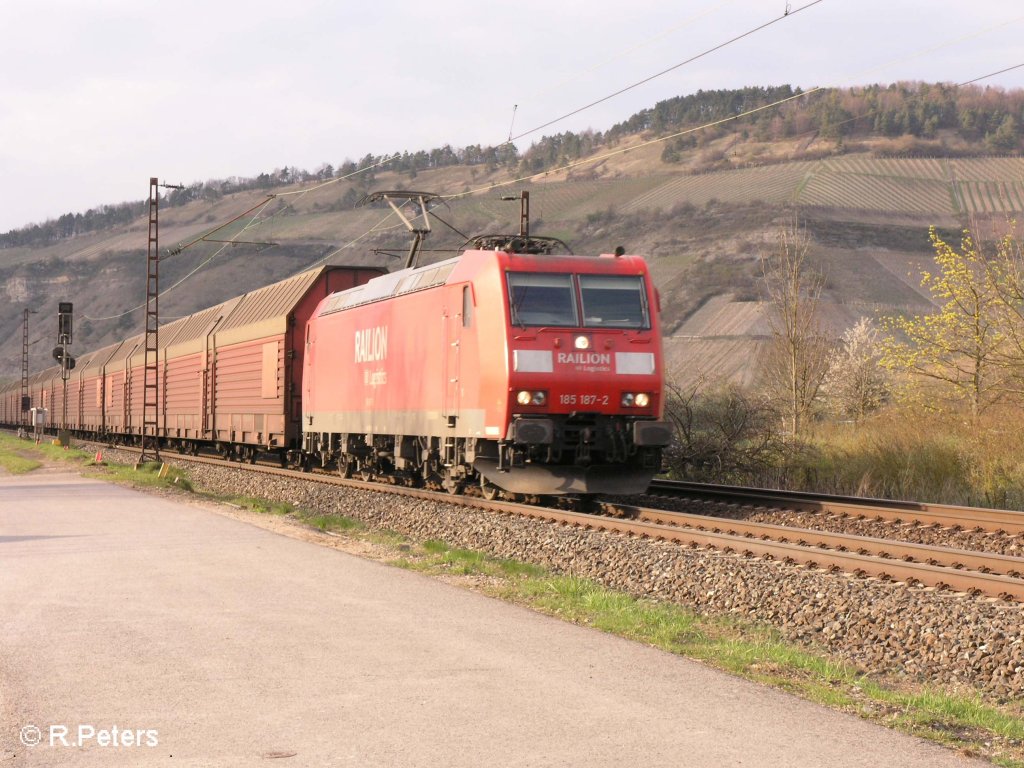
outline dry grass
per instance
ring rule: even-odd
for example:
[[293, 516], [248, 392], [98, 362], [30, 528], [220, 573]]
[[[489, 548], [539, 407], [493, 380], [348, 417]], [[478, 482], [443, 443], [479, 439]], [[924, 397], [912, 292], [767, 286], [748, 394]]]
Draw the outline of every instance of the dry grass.
[[892, 409], [860, 424], [819, 424], [805, 448], [791, 453], [788, 464], [775, 479], [792, 488], [863, 496], [1024, 510], [1024, 432], [1019, 428], [1023, 416], [1017, 411], [990, 412], [977, 423], [951, 417]]

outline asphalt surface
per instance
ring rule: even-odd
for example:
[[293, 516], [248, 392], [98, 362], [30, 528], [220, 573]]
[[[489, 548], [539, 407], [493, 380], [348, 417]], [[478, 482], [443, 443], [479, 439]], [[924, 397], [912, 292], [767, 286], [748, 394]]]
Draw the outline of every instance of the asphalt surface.
[[982, 765], [937, 747], [628, 641], [568, 624], [412, 573], [248, 525], [206, 508], [66, 474], [40, 473], [0, 479], [0, 766], [234, 766], [277, 764], [284, 766], [949, 766]]

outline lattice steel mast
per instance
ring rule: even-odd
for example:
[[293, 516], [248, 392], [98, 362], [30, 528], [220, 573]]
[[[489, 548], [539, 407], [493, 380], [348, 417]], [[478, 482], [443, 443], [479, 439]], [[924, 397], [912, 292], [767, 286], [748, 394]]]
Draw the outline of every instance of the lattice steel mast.
[[145, 324], [144, 380], [143, 385], [143, 421], [141, 435], [141, 453], [139, 459], [140, 466], [146, 459], [148, 442], [153, 458], [159, 459], [159, 260], [158, 224], [159, 206], [159, 188], [182, 189], [181, 185], [160, 184], [156, 177], [150, 177], [148, 242], [147, 249], [147, 286]]
[[23, 339], [21, 369], [21, 395], [20, 399], [21, 419], [21, 424], [26, 427], [29, 426], [30, 414], [30, 402], [28, 392], [28, 355], [29, 351], [28, 330], [29, 315], [34, 311], [25, 307], [23, 317]]

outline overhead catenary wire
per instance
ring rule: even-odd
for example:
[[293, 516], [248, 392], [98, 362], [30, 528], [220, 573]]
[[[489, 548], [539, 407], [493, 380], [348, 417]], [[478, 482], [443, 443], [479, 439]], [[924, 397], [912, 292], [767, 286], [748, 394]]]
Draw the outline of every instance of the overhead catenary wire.
[[[813, 1], [795, 10], [788, 10], [783, 15], [716, 46], [700, 54], [641, 81], [571, 113], [575, 114], [596, 104], [602, 102], [680, 67], [752, 34], [798, 12], [825, 1], [823, 0], [811, 0]], [[318, 190], [341, 182], [374, 169], [384, 166], [392, 160], [392, 156], [385, 155], [378, 162], [339, 177], [332, 178], [305, 189], [276, 193], [275, 197], [282, 198], [294, 195], [301, 197]], [[703, 12], [690, 17], [679, 25], [651, 39], [656, 40], [708, 14], [713, 10], [735, 0], [722, 0], [724, 1], [707, 9]], [[549, 122], [541, 126], [512, 137], [510, 125], [510, 138], [500, 146], [511, 144], [515, 140], [568, 117], [567, 115]], [[640, 44], [626, 51], [623, 55], [641, 47], [645, 44]], [[513, 125], [518, 105], [513, 108]], [[609, 62], [605, 62], [591, 69], [599, 68]], [[218, 230], [212, 230], [207, 236]], [[198, 238], [192, 244], [202, 239]]]
[[[324, 263], [341, 252], [353, 246], [374, 232], [382, 231], [386, 231], [403, 227], [405, 224], [397, 224], [390, 227], [380, 227], [384, 222], [396, 215], [394, 210], [389, 210], [379, 222], [359, 236], [339, 247], [293, 274], [299, 274], [314, 268]], [[407, 201], [399, 207], [405, 207], [409, 201]]]
[[1016, 69], [1024, 67], [1024, 63], [1015, 65], [984, 75], [980, 76], [970, 80], [959, 83], [956, 85], [960, 87], [978, 82]]
[[[572, 169], [578, 166], [607, 159], [615, 156], [674, 139], [692, 133], [749, 116], [758, 112], [773, 108], [826, 89], [823, 85], [798, 94], [730, 116], [632, 146], [576, 161], [542, 172], [548, 174]], [[921, 49], [910, 54], [861, 71], [856, 74], [865, 74], [933, 52], [982, 35], [994, 29], [1024, 18], [1024, 16], [994, 25]], [[303, 190], [280, 193], [275, 196], [297, 195], [301, 196], [381, 166], [390, 161], [388, 156], [367, 167]], [[444, 199], [454, 200], [530, 180], [539, 174], [533, 173], [448, 196]], [[321, 264], [364, 239], [375, 231], [380, 231], [379, 225], [394, 215], [392, 211], [379, 223], [362, 234], [299, 271], [305, 271]], [[957, 84], [959, 87], [998, 75], [1024, 65], [1023, 63]], [[212, 259], [209, 259], [172, 287], [176, 287]], [[793, 11], [789, 11], [787, 15], [792, 15], [813, 3]], [[212, 230], [208, 235], [218, 230]]]
[[792, 17], [798, 13], [819, 4], [825, 0], [814, 0], [796, 9], [790, 10], [760, 25], [712, 47], [683, 61], [640, 80], [603, 97], [530, 129], [509, 138], [509, 143], [541, 130], [587, 110], [682, 67], [754, 34], [783, 20]]
[[[598, 155], [570, 162], [561, 166], [499, 182], [495, 182], [460, 193], [444, 196], [449, 201], [524, 182], [539, 176], [570, 170], [579, 166], [598, 162], [623, 154], [668, 141], [676, 138], [740, 119], [828, 89], [826, 86], [817, 86], [800, 93], [726, 117], [643, 142], [639, 144], [614, 150]], [[934, 45], [919, 49], [911, 53], [853, 73], [851, 77], [867, 74], [932, 53], [981, 36], [995, 29], [1024, 20], [1024, 16], [1018, 16], [947, 40]], [[959, 87], [991, 77], [1024, 65], [1017, 65], [956, 85]]]
[[[663, 75], [693, 61], [751, 35], [783, 19], [825, 1], [823, 0], [811, 0], [813, 1], [795, 10], [790, 10], [788, 6], [784, 14], [742, 34], [720, 44], [688, 60], [675, 65], [628, 87], [564, 116], [513, 137], [511, 127], [509, 139], [499, 146], [506, 146], [515, 140], [582, 111]], [[344, 181], [368, 171], [385, 165], [394, 158], [386, 155], [376, 163], [356, 170], [351, 173], [324, 181], [309, 188], [287, 192], [276, 193], [276, 197], [281, 198], [293, 195], [298, 195], [300, 199], [307, 194], [340, 182]], [[650, 40], [656, 40], [706, 15], [717, 8], [734, 0], [725, 0], [720, 3], [707, 9], [703, 12], [690, 17], [679, 25]], [[216, 229], [193, 241], [179, 250], [194, 244], [218, 230]], [[626, 53], [632, 52], [645, 44], [641, 44], [629, 49]], [[513, 108], [513, 126], [518, 105]], [[592, 69], [601, 68], [602, 64]]]
[[314, 191], [349, 179], [353, 177], [382, 166], [391, 161], [391, 156], [384, 156], [378, 162], [356, 170], [343, 176], [330, 179], [321, 183], [305, 189], [274, 193], [267, 195], [267, 199], [255, 205], [224, 223], [187, 242], [174, 247], [168, 251], [168, 256], [176, 255], [204, 241], [208, 241], [209, 237], [244, 217], [258, 208], [262, 210], [270, 201], [281, 200], [284, 205], [261, 223], [265, 223], [279, 215], [285, 210], [290, 209], [294, 210], [294, 203], [282, 199], [290, 196], [298, 195], [297, 200]]
[[[976, 77], [970, 80], [954, 84], [953, 87], [959, 88], [971, 84], [987, 79], [1017, 68], [1024, 67], [1024, 63]], [[861, 120], [877, 113], [878, 109], [871, 109], [859, 113], [841, 121], [830, 124], [834, 127], [838, 127]], [[805, 132], [793, 135], [791, 138], [800, 138], [813, 135], [819, 131], [816, 127]]]
[[[223, 244], [210, 256], [173, 284], [159, 293], [161, 298], [178, 287], [208, 264], [232, 244], [232, 240]], [[123, 312], [114, 315], [103, 317], [94, 317], [83, 315], [84, 319], [92, 321], [103, 321], [117, 319], [146, 307], [146, 302], [143, 303]], [[258, 217], [264, 208], [274, 201], [272, 197], [259, 205], [249, 209], [247, 213], [260, 208], [249, 222], [240, 230], [235, 237], [239, 236], [249, 228]], [[232, 220], [237, 221], [241, 216]]]
[[[308, 188], [276, 193], [228, 221], [192, 240], [171, 250], [170, 255], [176, 254], [201, 242], [255, 210], [259, 209], [256, 215], [235, 237], [253, 225], [267, 205], [274, 200], [295, 196], [295, 203], [306, 195], [386, 165], [394, 158], [386, 154], [377, 162], [344, 175], [323, 181]], [[727, 117], [632, 146], [565, 164], [559, 167], [545, 170], [543, 174], [556, 173], [663, 142], [751, 115], [824, 90], [822, 85], [786, 98]], [[787, 8], [784, 14], [684, 61], [560, 117], [510, 138], [509, 143], [576, 114], [672, 71], [817, 4], [824, 0], [814, 0], [794, 10]], [[869, 72], [914, 58], [984, 34], [989, 31], [1024, 18], [1018, 17], [915, 52], [864, 71]], [[451, 200], [457, 199], [526, 181], [540, 174], [533, 173], [444, 197]], [[389, 213], [382, 221], [354, 239], [329, 253], [304, 269], [313, 268], [364, 239], [375, 231], [380, 231], [378, 225], [394, 214]], [[208, 264], [228, 246], [226, 244], [160, 295], [176, 288]], [[1024, 66], [1019, 64], [957, 84], [962, 86], [983, 80]], [[279, 215], [285, 210], [294, 209], [292, 202], [282, 200], [285, 205], [258, 224], [263, 224]], [[86, 318], [92, 320], [116, 319], [146, 306], [140, 305], [117, 315], [104, 318]]]
[[303, 196], [309, 193], [346, 180], [369, 171], [380, 167], [392, 161], [394, 157], [389, 155], [385, 155], [377, 162], [362, 168], [360, 168], [346, 175], [330, 179], [306, 189], [277, 193], [275, 196], [281, 198], [293, 195], [298, 195]]
[[[716, 10], [726, 5], [736, 2], [736, 0], [722, 0], [722, 1], [709, 6], [658, 34], [647, 38], [628, 48], [618, 49], [616, 55], [607, 58], [594, 65], [575, 73], [532, 94], [527, 98], [536, 98], [560, 89], [567, 84], [579, 79], [585, 75], [595, 72], [640, 50], [682, 29], [707, 16]], [[513, 140], [511, 129], [509, 135], [509, 141]]]
[[[209, 264], [229, 246], [236, 243], [236, 238], [256, 224], [262, 224], [282, 212], [278, 210], [267, 219], [260, 222], [256, 222], [263, 210], [277, 199], [286, 195], [299, 194], [303, 195], [328, 185], [321, 184], [308, 189], [270, 195], [262, 201], [224, 223], [184, 244], [176, 246], [168, 251], [169, 256], [176, 255], [202, 242], [223, 242], [221, 247], [169, 287], [159, 293], [160, 298], [178, 287], [193, 276], [200, 270]], [[342, 251], [354, 245], [377, 230], [379, 225], [395, 214], [391, 211], [383, 219], [361, 235], [306, 267], [300, 270], [296, 274], [312, 269]], [[208, 237], [244, 217], [256, 210], [255, 216], [230, 239], [226, 241], [209, 241]], [[118, 319], [144, 308], [146, 304], [142, 303], [120, 313], [102, 317], [83, 315], [84, 319], [96, 322]], [[367, 171], [389, 161], [391, 158], [384, 158], [379, 162], [333, 180], [329, 183], [343, 180]], [[286, 202], [286, 208], [291, 206]]]

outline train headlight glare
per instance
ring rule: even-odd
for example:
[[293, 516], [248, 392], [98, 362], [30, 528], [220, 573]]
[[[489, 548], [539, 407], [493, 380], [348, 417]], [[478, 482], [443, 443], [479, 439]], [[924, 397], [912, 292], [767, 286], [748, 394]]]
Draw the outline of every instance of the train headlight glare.
[[546, 404], [547, 400], [547, 392], [540, 390], [533, 391], [527, 390], [517, 391], [516, 398], [518, 404], [524, 406], [542, 406]]
[[581, 335], [574, 338], [574, 345], [576, 349], [581, 350], [585, 350], [590, 348], [590, 338], [584, 335]]
[[633, 393], [623, 393], [621, 401], [622, 405], [626, 407], [631, 407], [634, 405], [635, 397]]
[[635, 405], [642, 408], [648, 406], [650, 402], [649, 394], [643, 393], [637, 393], [635, 397]]

